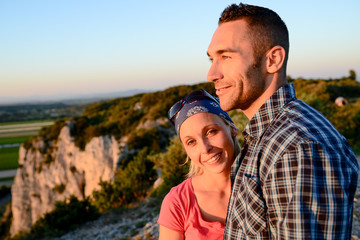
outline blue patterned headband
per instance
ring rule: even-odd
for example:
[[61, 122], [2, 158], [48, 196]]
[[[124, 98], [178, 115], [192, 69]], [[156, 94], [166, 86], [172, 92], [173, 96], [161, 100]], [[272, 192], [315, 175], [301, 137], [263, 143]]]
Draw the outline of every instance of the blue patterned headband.
[[223, 111], [220, 106], [218, 99], [214, 97], [204, 90], [198, 90], [191, 93], [186, 96], [181, 100], [174, 104], [169, 111], [169, 118], [174, 125], [177, 133], [179, 136], [179, 131], [182, 124], [186, 119], [195, 114], [203, 112], [213, 113], [233, 123], [232, 119], [230, 117], [227, 112]]

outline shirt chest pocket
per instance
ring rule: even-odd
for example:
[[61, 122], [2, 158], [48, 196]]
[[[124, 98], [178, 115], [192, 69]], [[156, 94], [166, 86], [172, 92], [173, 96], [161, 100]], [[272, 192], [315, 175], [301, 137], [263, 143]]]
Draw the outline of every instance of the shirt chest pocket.
[[238, 224], [243, 230], [248, 235], [254, 236], [262, 232], [266, 231], [267, 227], [266, 218], [266, 206], [264, 198], [262, 196], [261, 187], [259, 183], [258, 179], [248, 174], [244, 174], [241, 182], [239, 187], [239, 191], [235, 195], [234, 208], [233, 216], [238, 223]]

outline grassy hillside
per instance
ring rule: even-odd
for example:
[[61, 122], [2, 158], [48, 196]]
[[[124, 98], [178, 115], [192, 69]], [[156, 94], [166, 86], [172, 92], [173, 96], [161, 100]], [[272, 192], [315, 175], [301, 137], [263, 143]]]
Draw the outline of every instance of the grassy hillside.
[[[88, 106], [81, 116], [57, 120], [52, 126], [42, 129], [38, 136], [44, 139], [48, 147], [45, 151], [52, 151], [52, 143], [56, 140], [60, 130], [69, 119], [73, 121], [71, 132], [77, 146], [82, 150], [92, 137], [104, 135], [112, 135], [119, 140], [123, 137], [128, 137], [127, 146], [133, 150], [134, 154], [123, 159], [113, 181], [106, 182], [100, 181], [101, 190], [92, 192], [91, 203], [101, 212], [105, 212], [110, 209], [125, 206], [129, 206], [135, 202], [144, 198], [149, 195], [156, 196], [163, 196], [173, 186], [182, 181], [187, 171], [187, 166], [183, 166], [185, 155], [172, 127], [167, 120], [167, 112], [174, 102], [178, 101], [184, 96], [194, 90], [202, 88], [214, 95], [213, 83], [202, 83], [202, 84], [177, 86], [161, 91], [143, 94], [101, 102]], [[295, 85], [298, 98], [306, 102], [323, 113], [348, 140], [353, 149], [358, 152], [360, 151], [360, 95], [360, 84], [352, 76], [339, 79], [320, 80], [308, 79], [287, 79]], [[230, 111], [230, 115], [241, 131], [249, 121], [244, 115], [237, 111]], [[160, 187], [155, 190], [150, 189], [157, 176], [155, 169], [160, 169], [164, 181]], [[341, 95], [348, 100], [348, 104], [342, 107], [335, 106], [334, 100]], [[33, 147], [31, 138], [24, 145], [28, 148]], [[239, 134], [240, 143], [242, 142], [241, 134]]]
[[[177, 101], [187, 94], [194, 90], [202, 88], [214, 95], [213, 83], [202, 83], [201, 84], [176, 86], [165, 90], [156, 92], [136, 95], [131, 97], [119, 98], [113, 100], [100, 102], [87, 107], [81, 116], [57, 120], [52, 126], [42, 129], [39, 134], [45, 141], [48, 145], [47, 151], [51, 151], [51, 142], [56, 140], [60, 130], [66, 123], [67, 119], [73, 121], [71, 132], [76, 144], [80, 149], [84, 149], [85, 145], [94, 137], [104, 135], [113, 135], [118, 140], [125, 136], [128, 138], [127, 144], [129, 148], [138, 152], [146, 147], [148, 155], [156, 154], [167, 151], [170, 139], [175, 133], [167, 120], [167, 112], [174, 102]], [[299, 99], [303, 100], [324, 114], [334, 125], [348, 140], [354, 151], [360, 151], [360, 120], [360, 83], [356, 81], [353, 75], [339, 79], [319, 80], [309, 79], [287, 79], [294, 84]], [[231, 111], [230, 114], [241, 131], [248, 121], [244, 115], [236, 111]], [[348, 100], [348, 104], [342, 107], [335, 105], [334, 101], [340, 95]], [[123, 160], [121, 168], [125, 169], [127, 164], [133, 160], [135, 155]], [[24, 144], [26, 148], [32, 147], [31, 139]], [[147, 123], [156, 121], [160, 123], [144, 127]]]
[[[214, 95], [213, 83], [202, 83], [194, 85], [182, 85], [151, 93], [135, 95], [131, 97], [119, 98], [113, 100], [100, 102], [87, 107], [82, 115], [66, 119], [58, 119], [52, 126], [42, 129], [39, 134], [45, 141], [48, 147], [44, 153], [52, 150], [52, 142], [56, 141], [58, 134], [68, 119], [73, 121], [71, 133], [74, 138], [75, 143], [80, 149], [84, 149], [86, 144], [94, 137], [104, 135], [113, 135], [118, 140], [125, 136], [127, 137], [127, 146], [134, 152], [146, 151], [147, 159], [152, 163], [151, 156], [163, 153], [168, 151], [169, 141], [175, 133], [172, 127], [167, 120], [167, 111], [173, 104], [191, 91], [202, 88]], [[348, 140], [354, 151], [360, 152], [360, 121], [360, 83], [356, 81], [353, 74], [340, 79], [317, 80], [311, 79], [287, 79], [295, 85], [298, 98], [306, 102], [324, 114]], [[248, 121], [244, 114], [231, 110], [230, 115], [241, 131]], [[136, 158], [136, 154], [122, 160], [119, 171], [125, 171], [128, 164]], [[341, 96], [348, 100], [348, 104], [339, 108], [334, 102], [336, 98]], [[25, 147], [30, 148], [32, 139], [25, 142]], [[157, 120], [157, 124], [146, 124]], [[162, 166], [162, 163], [156, 162], [157, 166]], [[242, 142], [241, 134], [239, 134], [240, 142]]]

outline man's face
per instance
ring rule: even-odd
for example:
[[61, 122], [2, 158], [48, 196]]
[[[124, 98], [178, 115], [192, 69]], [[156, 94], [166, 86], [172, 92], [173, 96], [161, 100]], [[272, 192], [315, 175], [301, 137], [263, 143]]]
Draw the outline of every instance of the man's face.
[[[248, 110], [251, 106], [265, 90], [265, 83], [264, 74], [259, 67], [255, 67], [255, 63], [252, 45], [248, 31], [247, 23], [243, 20], [234, 21], [222, 23], [215, 32], [208, 48], [208, 55], [211, 61], [211, 66], [208, 73], [207, 80], [215, 84], [216, 93], [220, 99], [221, 106], [223, 110], [228, 111], [234, 109]], [[261, 66], [261, 63], [256, 65]]]

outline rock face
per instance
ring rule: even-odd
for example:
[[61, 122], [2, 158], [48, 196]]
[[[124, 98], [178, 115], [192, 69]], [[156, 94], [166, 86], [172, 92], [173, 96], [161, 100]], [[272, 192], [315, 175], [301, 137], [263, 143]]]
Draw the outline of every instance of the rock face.
[[18, 231], [28, 231], [33, 223], [47, 212], [53, 210], [55, 201], [61, 201], [73, 194], [80, 200], [90, 196], [93, 190], [101, 188], [98, 184], [100, 179], [106, 181], [112, 179], [120, 158], [119, 143], [113, 138], [106, 136], [93, 138], [86, 146], [84, 152], [76, 147], [70, 135], [69, 126], [65, 126], [61, 131], [51, 155], [53, 161], [47, 161], [46, 156], [39, 151], [43, 148], [44, 143], [40, 140], [33, 143], [35, 147], [27, 150], [21, 145], [19, 152], [19, 168], [12, 187], [12, 207], [13, 221], [11, 227], [11, 236], [15, 235]]
[[335, 103], [338, 107], [342, 107], [348, 104], [348, 100], [342, 97], [337, 97], [335, 101]]

